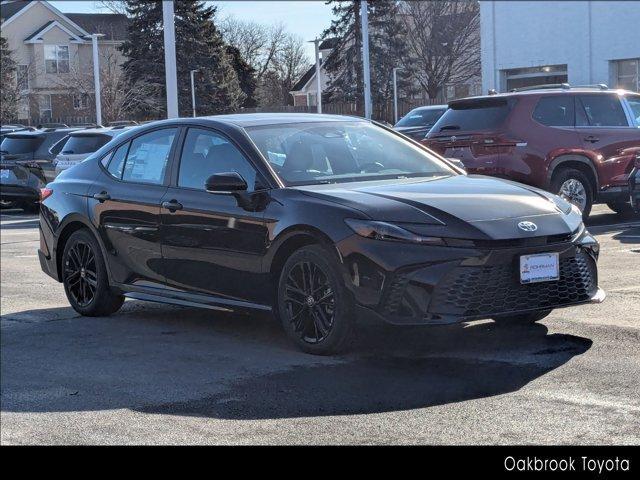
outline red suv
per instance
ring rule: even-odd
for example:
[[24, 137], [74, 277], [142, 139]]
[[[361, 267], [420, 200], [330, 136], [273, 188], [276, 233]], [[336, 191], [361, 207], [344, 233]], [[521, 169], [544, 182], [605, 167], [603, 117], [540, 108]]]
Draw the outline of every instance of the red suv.
[[545, 88], [538, 87], [507, 93], [461, 99], [449, 103], [449, 109], [436, 123], [423, 141], [426, 146], [444, 156], [460, 159], [469, 173], [502, 177], [548, 190], [561, 196], [578, 206], [587, 219], [593, 203], [605, 203], [616, 212], [626, 214], [632, 212], [629, 200], [629, 177], [635, 158], [640, 152], [640, 94], [618, 90], [608, 90], [605, 86], [573, 88], [564, 84]]

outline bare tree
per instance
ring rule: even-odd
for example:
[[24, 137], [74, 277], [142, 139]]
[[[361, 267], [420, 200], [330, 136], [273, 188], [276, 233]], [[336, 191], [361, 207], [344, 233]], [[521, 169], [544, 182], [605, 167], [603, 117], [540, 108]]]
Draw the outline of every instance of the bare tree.
[[446, 85], [463, 83], [480, 74], [479, 5], [477, 1], [459, 0], [450, 1], [401, 1], [401, 17], [407, 31], [408, 56], [404, 59], [405, 68], [411, 71], [414, 77], [431, 98], [436, 98]]
[[103, 8], [108, 10], [112, 13], [119, 14], [126, 14], [126, 4], [124, 1], [116, 0], [101, 0], [97, 1], [94, 1], [94, 6], [99, 8]]

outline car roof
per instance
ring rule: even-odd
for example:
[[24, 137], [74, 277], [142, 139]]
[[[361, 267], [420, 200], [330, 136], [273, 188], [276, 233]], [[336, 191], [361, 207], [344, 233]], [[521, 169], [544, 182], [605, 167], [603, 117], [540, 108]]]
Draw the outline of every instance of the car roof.
[[80, 130], [77, 128], [59, 128], [50, 131], [46, 130], [34, 130], [18, 131], [6, 134], [6, 137], [16, 138], [35, 137], [45, 137], [49, 135], [63, 133], [61, 134], [66, 134]]
[[423, 110], [442, 109], [447, 109], [449, 105], [443, 104], [439, 105], [435, 105], [419, 106], [412, 109], [409, 113], [414, 112], [412, 111]]
[[509, 98], [525, 96], [557, 95], [586, 94], [584, 93], [592, 94], [637, 95], [637, 92], [620, 89], [609, 89], [605, 90], [586, 87], [559, 88], [544, 88], [520, 91], [505, 92], [488, 95], [484, 95], [462, 98], [451, 101], [449, 105], [459, 102], [463, 102], [477, 100], [503, 98]]
[[71, 136], [86, 136], [103, 135], [110, 136], [114, 137], [126, 131], [131, 130], [132, 127], [119, 128], [105, 127], [100, 128], [88, 128], [74, 131]]
[[334, 122], [357, 121], [367, 122], [363, 118], [352, 116], [305, 113], [248, 113], [244, 114], [233, 114], [217, 115], [202, 117], [179, 119], [189, 123], [196, 123], [203, 120], [209, 120], [234, 125], [242, 128], [267, 125], [290, 124], [316, 122]]

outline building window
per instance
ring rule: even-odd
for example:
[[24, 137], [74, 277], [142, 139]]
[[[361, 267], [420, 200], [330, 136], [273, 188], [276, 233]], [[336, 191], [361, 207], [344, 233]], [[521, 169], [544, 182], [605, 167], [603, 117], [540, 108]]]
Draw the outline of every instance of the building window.
[[17, 76], [17, 86], [19, 91], [25, 91], [29, 89], [28, 66], [29, 65], [21, 64], [17, 66], [16, 74]]
[[45, 68], [46, 73], [69, 73], [69, 46], [46, 45], [44, 46]]
[[510, 91], [513, 89], [540, 85], [559, 84], [568, 82], [568, 75], [567, 64], [561, 65], [551, 65], [503, 70], [502, 72], [506, 91]]
[[74, 109], [78, 110], [87, 109], [89, 106], [89, 95], [85, 93], [81, 93], [83, 94], [74, 94], [73, 97], [73, 105]]
[[636, 58], [637, 59], [631, 59], [619, 60], [611, 62], [613, 66], [615, 88], [619, 88], [634, 91], [640, 91], [640, 76], [639, 72], [640, 66], [640, 59]]
[[49, 94], [41, 94], [38, 98], [39, 112], [40, 118], [52, 118], [51, 95]]

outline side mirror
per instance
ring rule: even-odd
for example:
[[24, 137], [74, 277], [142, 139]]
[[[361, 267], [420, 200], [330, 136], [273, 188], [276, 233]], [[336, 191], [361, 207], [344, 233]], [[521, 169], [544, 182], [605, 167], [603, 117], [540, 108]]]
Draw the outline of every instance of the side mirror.
[[455, 166], [462, 170], [466, 172], [466, 169], [464, 163], [460, 160], [456, 158], [447, 157], [446, 159]]
[[242, 176], [236, 172], [225, 172], [223, 173], [218, 173], [210, 176], [205, 183], [205, 191], [212, 193], [229, 193], [241, 191], [246, 191], [248, 187], [246, 182]]

